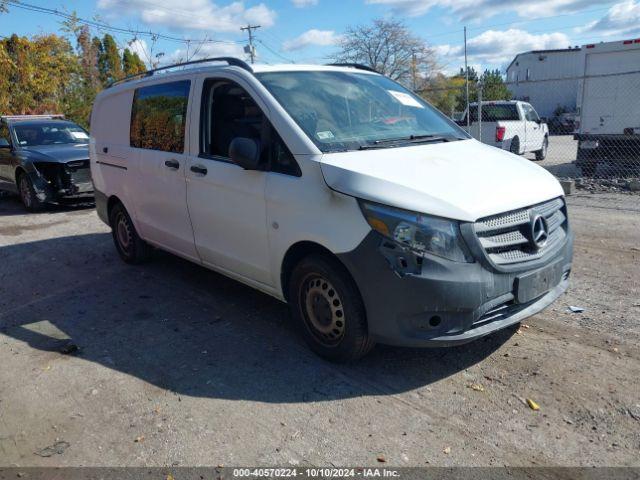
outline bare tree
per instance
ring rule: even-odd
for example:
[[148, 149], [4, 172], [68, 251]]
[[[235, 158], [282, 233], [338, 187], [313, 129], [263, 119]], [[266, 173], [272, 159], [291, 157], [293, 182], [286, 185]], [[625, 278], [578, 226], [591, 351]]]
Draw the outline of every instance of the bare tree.
[[426, 77], [430, 75], [436, 68], [435, 54], [422, 39], [412, 34], [401, 21], [378, 19], [371, 24], [352, 27], [348, 27], [339, 44], [340, 51], [334, 55], [334, 61], [344, 63], [358, 63], [368, 66], [381, 73], [412, 88], [416, 89], [420, 87]]

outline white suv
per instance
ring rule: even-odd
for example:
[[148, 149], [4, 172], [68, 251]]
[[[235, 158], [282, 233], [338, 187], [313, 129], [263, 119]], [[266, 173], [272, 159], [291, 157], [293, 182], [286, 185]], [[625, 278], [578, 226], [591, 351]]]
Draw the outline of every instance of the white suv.
[[376, 342], [412, 346], [444, 346], [467, 342], [515, 323], [545, 308], [567, 289], [572, 256], [572, 238], [561, 186], [549, 172], [516, 156], [479, 143], [419, 97], [388, 78], [357, 65], [305, 66], [249, 66], [238, 59], [224, 58], [194, 66], [155, 71], [110, 87], [98, 96], [92, 114], [90, 152], [98, 215], [112, 227], [115, 246], [125, 262], [137, 263], [147, 258], [153, 245], [234, 278], [290, 304], [293, 317], [312, 350], [337, 362], [364, 355]]

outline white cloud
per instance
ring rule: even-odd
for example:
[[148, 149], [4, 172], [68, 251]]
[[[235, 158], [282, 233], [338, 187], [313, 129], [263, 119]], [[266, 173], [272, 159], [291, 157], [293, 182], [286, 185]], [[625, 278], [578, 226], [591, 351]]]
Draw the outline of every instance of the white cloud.
[[[561, 48], [566, 48], [571, 45], [568, 36], [562, 33], [554, 33], [535, 35], [519, 29], [511, 29], [503, 31], [489, 30], [467, 41], [467, 52], [469, 60], [487, 66], [502, 65], [508, 63], [519, 53], [527, 51]], [[449, 45], [445, 44], [433, 47], [436, 53], [443, 63], [452, 64], [453, 69], [458, 69], [464, 58], [464, 45]]]
[[297, 8], [302, 8], [317, 5], [319, 0], [292, 0], [292, 4]]
[[619, 35], [625, 35], [640, 32], [640, 1], [638, 4], [633, 0], [627, 0], [612, 6], [608, 11], [605, 16], [598, 20], [590, 23], [583, 27], [576, 30], [580, 33], [591, 33], [593, 32], [608, 36]]
[[98, 0], [98, 8], [119, 17], [125, 14], [132, 15], [138, 15], [143, 22], [149, 25], [159, 25], [176, 30], [198, 30], [232, 32], [237, 32], [240, 27], [249, 23], [257, 23], [266, 28], [271, 26], [275, 23], [276, 13], [263, 3], [247, 8], [242, 1], [235, 1], [224, 6], [220, 6], [210, 0], [182, 0], [178, 3], [174, 0], [155, 0], [151, 2], [147, 0]]
[[291, 40], [285, 41], [283, 44], [283, 50], [290, 51], [303, 49], [313, 45], [318, 46], [329, 46], [337, 44], [341, 37], [334, 32], [336, 31], [328, 30], [322, 30], [312, 29], [305, 32], [299, 36]]
[[460, 20], [469, 22], [488, 18], [497, 15], [503, 15], [507, 12], [515, 12], [519, 17], [531, 18], [578, 11], [593, 5], [600, 5], [602, 0], [505, 0], [501, 1], [491, 0], [364, 0], [368, 3], [388, 6], [397, 14], [413, 16], [425, 15], [432, 7], [441, 7], [454, 13]]

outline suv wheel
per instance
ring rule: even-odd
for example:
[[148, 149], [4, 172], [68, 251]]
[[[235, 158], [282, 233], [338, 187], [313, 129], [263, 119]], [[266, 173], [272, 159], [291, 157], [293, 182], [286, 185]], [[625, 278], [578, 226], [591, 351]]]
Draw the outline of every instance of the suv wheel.
[[151, 247], [139, 237], [131, 219], [128, 213], [122, 204], [116, 204], [113, 208], [110, 214], [110, 223], [112, 230], [112, 236], [117, 250], [120, 256], [126, 263], [135, 264], [141, 263], [145, 261], [150, 257]]
[[542, 144], [541, 149], [535, 152], [535, 157], [537, 161], [541, 161], [545, 159], [547, 155], [548, 147], [548, 137], [545, 136], [545, 137]]
[[313, 351], [324, 358], [331, 361], [342, 362], [355, 360], [365, 355], [374, 345], [368, 334], [365, 310], [358, 289], [349, 274], [339, 262], [327, 255], [311, 255], [300, 262], [293, 270], [289, 284], [289, 298], [292, 314], [305, 340]]
[[43, 208], [44, 204], [37, 198], [36, 193], [31, 180], [27, 173], [22, 173], [18, 179], [18, 189], [20, 198], [24, 206], [28, 211], [33, 212], [39, 211]]

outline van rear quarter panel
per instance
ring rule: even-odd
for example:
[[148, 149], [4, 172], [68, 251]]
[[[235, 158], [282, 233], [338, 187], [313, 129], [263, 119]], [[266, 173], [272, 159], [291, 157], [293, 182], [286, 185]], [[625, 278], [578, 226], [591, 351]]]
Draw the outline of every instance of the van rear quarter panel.
[[108, 197], [116, 196], [123, 202], [135, 222], [135, 211], [132, 199], [132, 190], [136, 187], [133, 183], [133, 176], [136, 166], [136, 150], [129, 146], [130, 122], [134, 89], [123, 89], [105, 90], [95, 101], [92, 113], [90, 149], [91, 171], [95, 189]]

